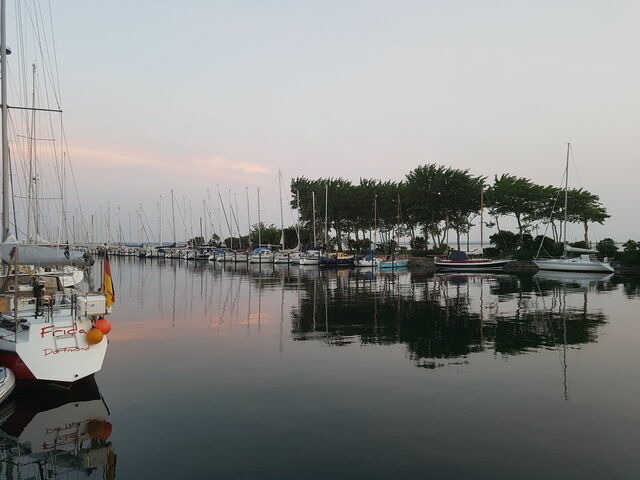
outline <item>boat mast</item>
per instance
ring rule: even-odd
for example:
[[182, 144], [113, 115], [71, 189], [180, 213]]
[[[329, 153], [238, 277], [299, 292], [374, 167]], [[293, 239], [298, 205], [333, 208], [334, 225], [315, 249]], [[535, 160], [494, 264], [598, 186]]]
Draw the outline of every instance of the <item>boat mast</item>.
[[261, 245], [261, 228], [260, 207], [260, 187], [257, 187], [257, 203], [258, 229], [258, 247], [262, 246]]
[[246, 194], [247, 212], [248, 233], [248, 246], [250, 249], [251, 245], [251, 232], [250, 213], [249, 196], [248, 191], [248, 187], [245, 187]]
[[235, 213], [233, 210], [233, 205], [231, 208], [234, 218], [236, 225], [238, 237], [238, 242], [239, 248], [242, 248], [241, 236], [238, 217], [239, 219], [239, 211], [238, 204], [237, 195], [234, 191], [234, 193]]
[[315, 191], [312, 191], [312, 199], [313, 219], [313, 246], [315, 249], [317, 245], [316, 232], [316, 208], [315, 195]]
[[397, 200], [398, 200], [397, 207], [397, 218], [396, 231], [397, 247], [398, 253], [400, 250], [400, 231], [401, 211], [400, 196], [398, 193]]
[[328, 244], [329, 246], [328, 239], [328, 184], [326, 184], [325, 187], [325, 223], [324, 227], [325, 245], [325, 249], [329, 250], [328, 249]]
[[[226, 224], [230, 233], [230, 248], [233, 249], [233, 234], [231, 226], [229, 222], [222, 198], [220, 193], [219, 190], [217, 192], [224, 216]], [[204, 204], [204, 199], [203, 202]]]
[[567, 253], [567, 218], [568, 214], [567, 210], [568, 204], [568, 179], [569, 167], [570, 143], [567, 143], [567, 151], [565, 173], [565, 187], [564, 210], [563, 238], [564, 242], [563, 247], [563, 256], [566, 257]]
[[173, 240], [174, 246], [175, 247], [176, 242], [176, 238], [175, 217], [174, 195], [173, 189], [171, 189], [171, 196], [172, 216]]
[[280, 208], [281, 230], [281, 236], [280, 243], [283, 250], [285, 247], [284, 242], [285, 244], [284, 231], [283, 213], [282, 196], [282, 175], [280, 169], [279, 172], [279, 192]]
[[484, 189], [481, 189], [480, 204], [480, 243], [481, 251], [483, 248], [483, 221], [484, 199]]
[[296, 190], [296, 201], [297, 207], [296, 205], [297, 213], [296, 231], [297, 235], [297, 248], [299, 249], [301, 245], [300, 234], [300, 194], [299, 190]]
[[[35, 137], [36, 123], [35, 110], [31, 111], [31, 119], [29, 135], [29, 168], [28, 185], [27, 236], [27, 242], [32, 243], [36, 243], [38, 238], [37, 215], [37, 195], [35, 192], [36, 185], [35, 156]], [[35, 92], [36, 70], [35, 64], [32, 64], [32, 108], [35, 109]], [[31, 226], [32, 216], [36, 233], [32, 236]]]
[[162, 246], [162, 195], [160, 195], [159, 200], [158, 206], [159, 216], [159, 247]]
[[373, 250], [377, 249], [377, 193], [375, 193], [374, 196], [374, 246]]
[[6, 36], [6, 0], [0, 0], [0, 68], [1, 84], [0, 88], [1, 92], [1, 124], [2, 146], [2, 241], [5, 241], [9, 233], [9, 210], [10, 206], [9, 197], [9, 158], [8, 135], [7, 122], [8, 124], [7, 87], [7, 69], [6, 65], [7, 61], [6, 57], [7, 53]]

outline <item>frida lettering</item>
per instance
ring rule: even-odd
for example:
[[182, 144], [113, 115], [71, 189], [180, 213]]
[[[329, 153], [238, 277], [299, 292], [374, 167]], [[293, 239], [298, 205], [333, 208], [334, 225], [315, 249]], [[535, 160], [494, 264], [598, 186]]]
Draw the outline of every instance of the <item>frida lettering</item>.
[[64, 335], [72, 335], [77, 333], [86, 334], [86, 331], [83, 329], [78, 329], [76, 323], [74, 322], [72, 328], [55, 328], [51, 325], [41, 327], [41, 338], [43, 338], [47, 335], [51, 334], [55, 336]]

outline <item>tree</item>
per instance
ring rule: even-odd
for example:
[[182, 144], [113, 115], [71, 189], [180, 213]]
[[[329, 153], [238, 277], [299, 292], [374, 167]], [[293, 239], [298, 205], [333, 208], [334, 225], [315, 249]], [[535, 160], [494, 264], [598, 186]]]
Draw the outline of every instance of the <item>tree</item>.
[[598, 196], [582, 189], [573, 189], [568, 191], [567, 197], [568, 203], [568, 217], [569, 221], [583, 224], [584, 230], [584, 242], [589, 245], [588, 234], [588, 223], [597, 223], [602, 224], [611, 215], [608, 215], [605, 207], [601, 205]]
[[605, 238], [597, 243], [597, 249], [600, 254], [606, 257], [612, 257], [619, 251], [614, 241], [610, 238]]
[[523, 177], [518, 177], [508, 174], [504, 174], [499, 177], [496, 175], [494, 178], [494, 184], [487, 190], [487, 197], [489, 200], [489, 207], [490, 211], [496, 218], [500, 215], [513, 215], [517, 222], [520, 237], [521, 245], [524, 243], [524, 234], [529, 228], [529, 220], [533, 218], [538, 218], [540, 214], [540, 207], [544, 201], [546, 192], [544, 188]]
[[[480, 209], [480, 200], [481, 192], [484, 187], [484, 177], [474, 177], [468, 171], [444, 167], [432, 164], [417, 167], [407, 174], [404, 184], [406, 203], [406, 210], [411, 224], [421, 226], [424, 234], [431, 234], [434, 244], [442, 246], [444, 242], [446, 230], [450, 227], [456, 231], [458, 247], [460, 249], [460, 235], [468, 228], [470, 215], [477, 213]], [[441, 222], [445, 222], [444, 229]]]

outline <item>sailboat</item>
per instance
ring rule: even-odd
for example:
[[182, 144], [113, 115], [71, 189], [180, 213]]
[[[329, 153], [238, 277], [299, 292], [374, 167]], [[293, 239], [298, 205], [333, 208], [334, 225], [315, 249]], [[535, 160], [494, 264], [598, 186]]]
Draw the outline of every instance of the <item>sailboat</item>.
[[299, 264], [303, 266], [319, 265], [319, 260], [321, 255], [321, 251], [317, 249], [316, 226], [316, 212], [315, 191], [312, 191], [312, 201], [313, 223], [313, 249], [306, 250], [300, 257]]
[[[470, 258], [466, 252], [458, 251], [453, 251], [448, 254], [447, 258], [434, 258], [434, 263], [438, 271], [480, 272], [485, 272], [502, 271], [505, 265], [512, 261], [508, 259], [495, 260], [484, 258]], [[484, 235], [483, 236], [484, 228], [483, 214], [484, 210], [484, 190], [481, 190], [480, 222], [480, 248], [479, 252], [481, 256], [483, 251]]]
[[[608, 259], [601, 261], [596, 258], [597, 250], [572, 247], [568, 245], [567, 240], [568, 187], [569, 160], [571, 144], [568, 142], [565, 168], [564, 205], [563, 244], [563, 255], [559, 258], [539, 258], [542, 247], [542, 240], [538, 252], [537, 256], [533, 261], [539, 269], [544, 270], [574, 272], [598, 272], [613, 273], [614, 270]], [[574, 257], [569, 255], [574, 253]]]
[[299, 236], [298, 239], [298, 245], [292, 249], [285, 249], [285, 238], [284, 229], [282, 195], [282, 175], [280, 170], [279, 172], [279, 191], [280, 213], [281, 227], [280, 250], [273, 254], [273, 262], [277, 264], [282, 264], [299, 263], [301, 256], [300, 251]]
[[[408, 259], [399, 259], [392, 255], [383, 260], [381, 260], [379, 264], [379, 269], [389, 269], [393, 270], [408, 267], [409, 261]], [[397, 245], [400, 246], [400, 233], [399, 229], [401, 222], [401, 208], [400, 197], [398, 194], [397, 203], [397, 214], [396, 231]]]
[[374, 241], [370, 252], [365, 257], [356, 259], [354, 264], [359, 267], [367, 267], [374, 268], [379, 267], [380, 263], [380, 259], [374, 255], [377, 244], [377, 194], [374, 198]]
[[[319, 258], [319, 265], [327, 267], [351, 267], [355, 266], [355, 256], [347, 254], [343, 252], [333, 252], [331, 253], [326, 253]], [[325, 186], [325, 233], [324, 231], [325, 239], [325, 244], [328, 249], [328, 183]]]
[[[104, 317], [115, 300], [107, 260], [104, 271], [108, 274], [109, 295], [92, 287], [91, 267], [95, 261], [87, 253], [41, 245], [20, 243], [13, 235], [9, 235], [9, 221], [12, 204], [10, 200], [8, 122], [7, 85], [6, 0], [0, 0], [0, 47], [2, 158], [2, 241], [0, 252], [4, 272], [0, 279], [0, 365], [9, 368], [18, 380], [24, 380], [71, 383], [94, 374], [101, 369], [107, 348], [106, 334], [112, 328]], [[90, 287], [88, 292], [82, 292], [75, 286], [64, 285], [59, 274], [51, 270], [62, 267], [82, 268]], [[34, 112], [48, 109], [20, 107]]]

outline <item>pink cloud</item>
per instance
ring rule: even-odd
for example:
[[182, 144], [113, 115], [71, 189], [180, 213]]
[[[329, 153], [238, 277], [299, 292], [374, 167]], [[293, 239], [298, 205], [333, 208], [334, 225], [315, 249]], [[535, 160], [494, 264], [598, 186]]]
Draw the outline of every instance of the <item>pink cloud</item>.
[[129, 168], [136, 167], [175, 172], [177, 168], [182, 172], [201, 176], [232, 177], [237, 173], [250, 174], [261, 174], [269, 172], [268, 168], [258, 164], [233, 160], [223, 156], [215, 156], [204, 158], [191, 157], [178, 160], [171, 160], [164, 158], [153, 157], [135, 152], [124, 152], [82, 147], [72, 147], [69, 152], [72, 156], [73, 162], [79, 164], [91, 164], [92, 168], [111, 168], [115, 165], [121, 165]]

